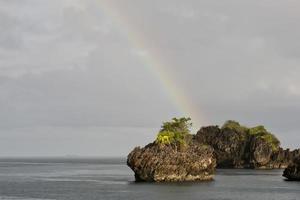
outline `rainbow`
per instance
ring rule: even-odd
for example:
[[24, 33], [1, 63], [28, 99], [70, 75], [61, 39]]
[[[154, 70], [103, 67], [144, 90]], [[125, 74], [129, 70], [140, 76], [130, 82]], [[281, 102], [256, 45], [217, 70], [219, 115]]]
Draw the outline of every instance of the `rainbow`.
[[179, 87], [173, 77], [171, 72], [166, 70], [166, 65], [165, 61], [161, 57], [161, 56], [154, 52], [150, 52], [147, 43], [149, 44], [148, 41], [141, 32], [134, 27], [126, 15], [122, 14], [111, 1], [96, 0], [100, 8], [108, 18], [109, 17], [115, 24], [127, 37], [129, 42], [135, 50], [142, 52], [140, 56], [141, 61], [148, 70], [151, 71], [161, 84], [171, 100], [182, 116], [187, 116], [191, 117], [195, 128], [199, 128], [205, 121], [203, 117], [199, 115], [198, 110], [199, 110], [188, 97], [184, 90]]

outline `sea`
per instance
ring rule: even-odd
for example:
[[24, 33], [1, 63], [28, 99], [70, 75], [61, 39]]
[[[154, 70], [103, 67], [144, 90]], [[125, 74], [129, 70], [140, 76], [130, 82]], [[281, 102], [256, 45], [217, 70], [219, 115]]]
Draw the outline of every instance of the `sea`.
[[15, 200], [51, 200], [53, 199], [64, 200], [170, 200], [235, 200], [239, 199], [246, 200], [293, 200], [300, 199], [300, 182], [286, 181], [282, 175], [282, 170], [260, 170], [238, 169], [217, 169], [214, 181], [204, 182], [164, 183], [139, 183], [134, 181], [134, 174], [126, 165], [126, 160], [123, 158], [107, 158], [103, 159], [85, 158], [31, 158], [13, 159], [0, 159], [0, 199]]

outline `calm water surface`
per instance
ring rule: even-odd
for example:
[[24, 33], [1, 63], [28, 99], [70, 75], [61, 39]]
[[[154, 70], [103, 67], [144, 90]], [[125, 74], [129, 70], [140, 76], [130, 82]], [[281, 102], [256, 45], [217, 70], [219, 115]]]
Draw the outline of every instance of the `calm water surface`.
[[171, 183], [167, 184], [157, 183], [134, 183], [133, 174], [122, 159], [2, 159], [0, 162], [0, 199], [24, 199], [28, 200], [49, 199], [67, 199], [74, 200], [78, 199], [87, 200], [93, 199], [102, 200], [154, 200], [161, 199], [166, 200], [205, 199], [212, 200], [216, 199], [221, 200], [247, 199], [268, 200], [274, 199], [285, 200], [300, 199], [300, 182], [291, 182], [285, 181], [281, 175], [283, 170], [218, 170], [214, 181], [210, 182], [188, 183]]

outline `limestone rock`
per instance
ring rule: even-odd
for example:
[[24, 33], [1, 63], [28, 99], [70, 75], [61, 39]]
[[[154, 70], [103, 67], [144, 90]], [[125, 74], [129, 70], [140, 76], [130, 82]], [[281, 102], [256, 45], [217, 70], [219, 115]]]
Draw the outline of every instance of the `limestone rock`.
[[127, 164], [135, 173], [135, 177], [137, 181], [160, 182], [190, 181], [197, 181], [212, 180], [214, 173], [216, 165], [216, 160], [213, 155], [213, 149], [208, 146], [196, 144], [190, 144], [183, 148], [179, 148], [174, 145], [157, 144], [155, 143], [151, 143], [143, 148], [137, 147], [128, 155]]
[[295, 159], [294, 160], [284, 171], [283, 176], [287, 178], [289, 180], [300, 181], [300, 156]]
[[300, 150], [291, 151], [288, 149], [285, 150], [280, 147], [280, 142], [274, 135], [270, 133], [262, 126], [258, 126], [253, 128], [249, 128], [242, 126], [237, 122], [229, 121], [221, 128], [214, 126], [202, 127], [195, 136], [195, 141], [199, 143], [212, 146], [217, 160], [217, 168], [243, 168], [266, 169], [286, 168], [291, 161], [298, 155], [300, 155]]

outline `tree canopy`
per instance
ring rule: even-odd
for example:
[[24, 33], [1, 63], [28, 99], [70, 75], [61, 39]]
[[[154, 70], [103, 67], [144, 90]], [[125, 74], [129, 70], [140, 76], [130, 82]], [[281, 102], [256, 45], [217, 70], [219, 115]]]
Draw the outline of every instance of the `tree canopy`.
[[174, 118], [170, 121], [168, 122], [164, 122], [162, 126], [161, 125], [161, 129], [158, 134], [156, 139], [156, 143], [169, 144], [174, 144], [178, 143], [181, 144], [185, 144], [186, 142], [186, 136], [190, 134], [190, 130], [192, 126], [191, 119], [192, 118], [187, 118], [184, 117], [180, 118]]

